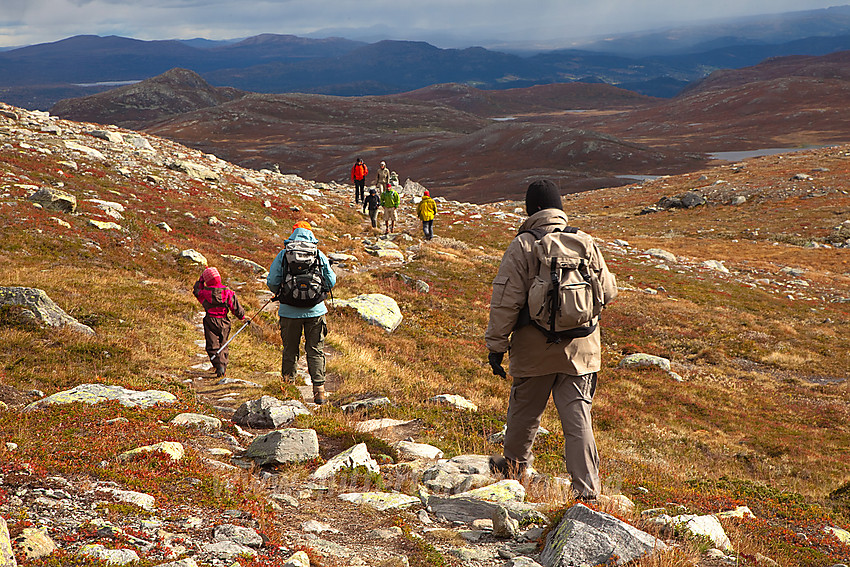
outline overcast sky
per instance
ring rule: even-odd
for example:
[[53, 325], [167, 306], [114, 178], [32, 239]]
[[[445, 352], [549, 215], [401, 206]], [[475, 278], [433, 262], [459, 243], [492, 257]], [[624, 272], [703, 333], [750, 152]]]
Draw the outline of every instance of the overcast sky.
[[79, 34], [116, 35], [144, 40], [205, 38], [212, 39], [233, 39], [268, 33], [323, 37], [331, 34], [360, 40], [403, 39], [428, 41], [440, 47], [460, 47], [491, 44], [500, 41], [524, 41], [566, 39], [647, 29], [662, 25], [697, 21], [711, 18], [774, 13], [822, 8], [848, 3], [838, 0], [417, 0], [0, 0], [0, 47], [17, 46], [55, 41]]

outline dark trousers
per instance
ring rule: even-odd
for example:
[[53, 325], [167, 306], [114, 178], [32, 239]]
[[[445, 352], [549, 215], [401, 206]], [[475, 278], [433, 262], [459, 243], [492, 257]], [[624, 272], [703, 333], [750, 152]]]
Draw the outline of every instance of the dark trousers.
[[281, 369], [281, 374], [284, 379], [296, 376], [296, 366], [300, 353], [300, 345], [302, 330], [305, 338], [305, 350], [309, 375], [314, 386], [324, 385], [325, 379], [325, 357], [323, 352], [324, 340], [327, 334], [327, 327], [324, 316], [306, 318], [290, 318], [280, 317], [279, 323], [283, 349]]
[[424, 236], [426, 240], [431, 240], [433, 237], [433, 220], [423, 221], [423, 230]]
[[378, 215], [379, 209], [370, 209], [369, 211], [369, 215], [372, 227], [374, 228], [378, 228]]
[[354, 183], [355, 187], [355, 203], [359, 203], [363, 201], [365, 197], [365, 178], [360, 180], [355, 179]]
[[203, 320], [203, 324], [205, 340], [205, 349], [211, 362], [219, 374], [225, 374], [228, 358], [229, 346], [224, 348], [220, 353], [216, 353], [228, 339], [231, 329], [231, 323], [229, 319], [224, 317], [213, 317], [206, 315]]

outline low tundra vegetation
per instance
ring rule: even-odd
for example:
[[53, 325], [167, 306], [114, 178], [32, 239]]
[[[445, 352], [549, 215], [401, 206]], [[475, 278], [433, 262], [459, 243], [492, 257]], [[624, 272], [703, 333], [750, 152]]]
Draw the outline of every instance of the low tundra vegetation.
[[[393, 400], [367, 415], [416, 421], [416, 440], [437, 445], [447, 455], [500, 452], [487, 438], [503, 426], [510, 383], [490, 374], [483, 340], [492, 281], [502, 253], [522, 218], [493, 216], [496, 212], [513, 213], [517, 203], [481, 205], [481, 219], [438, 215], [435, 240], [424, 244], [410, 205], [402, 208], [400, 245], [414, 257], [404, 264], [383, 264], [363, 252], [360, 236], [371, 232], [346, 195], [329, 194], [322, 203], [301, 200], [296, 191], [281, 191], [270, 209], [259, 196], [238, 192], [236, 178], [213, 184], [191, 182], [173, 191], [82, 158], [79, 169], [60, 172], [54, 156], [6, 148], [0, 150], [0, 284], [41, 288], [65, 310], [97, 331], [95, 338], [38, 327], [11, 308], [0, 308], [0, 384], [16, 391], [52, 393], [87, 382], [169, 390], [179, 398], [177, 405], [138, 411], [111, 404], [21, 413], [16, 409], [0, 412], [0, 440], [18, 444], [16, 452], [3, 452], [4, 468], [42, 477], [61, 474], [115, 482], [173, 505], [186, 502], [215, 509], [250, 509], [273, 541], [282, 527], [246, 479], [205, 472], [194, 449], [180, 463], [152, 453], [118, 464], [114, 456], [135, 447], [165, 441], [189, 442], [192, 433], [161, 426], [180, 411], [214, 412], [203, 394], [185, 383], [198, 359], [198, 305], [190, 291], [201, 270], [176, 258], [181, 249], [199, 249], [221, 271], [251, 315], [264, 304], [262, 278], [220, 257], [229, 253], [269, 266], [295, 220], [310, 220], [325, 250], [357, 255], [356, 269], [346, 269], [333, 294], [338, 298], [382, 292], [399, 302], [405, 321], [391, 334], [367, 324], [349, 309], [331, 308], [328, 369], [332, 403], [296, 423], [318, 430], [327, 454], [366, 441], [372, 455], [398, 458], [387, 442], [353, 430], [353, 418], [337, 405], [380, 394]], [[602, 315], [604, 365], [593, 410], [606, 492], [626, 494], [641, 509], [678, 505], [693, 513], [714, 513], [746, 504], [756, 518], [724, 522], [743, 565], [756, 565], [759, 554], [785, 565], [822, 565], [850, 561], [850, 548], [823, 530], [829, 526], [850, 528], [847, 500], [850, 399], [850, 268], [846, 249], [806, 247], [825, 240], [850, 211], [845, 181], [850, 175], [850, 160], [834, 147], [809, 154], [792, 169], [826, 168], [805, 191], [787, 181], [795, 173], [776, 157], [760, 158], [740, 173], [724, 168], [688, 175], [569, 196], [564, 201], [571, 223], [596, 236], [621, 287], [620, 297]], [[263, 384], [263, 393], [290, 399], [299, 395], [294, 386], [280, 383], [277, 316], [268, 309], [232, 345], [229, 375]], [[126, 231], [99, 231], [86, 225], [85, 214], [61, 216], [72, 228], [56, 223], [57, 214], [32, 206], [20, 185], [58, 185], [79, 197], [123, 201]], [[552, 433], [535, 440], [536, 469], [552, 475], [565, 475], [559, 420], [550, 406], [541, 424]], [[644, 206], [689, 189], [704, 190], [710, 203], [693, 210], [639, 214]], [[429, 543], [413, 537], [402, 517], [405, 548], [416, 565], [450, 565]], [[636, 351], [669, 358], [682, 382], [659, 370], [619, 368], [620, 359]], [[642, 561], [644, 567], [690, 565], [706, 545], [692, 540], [681, 548]], [[460, 394], [477, 404], [478, 412], [464, 412], [428, 401], [440, 393]], [[733, 207], [711, 193], [732, 184], [748, 191], [748, 202]], [[352, 471], [346, 480], [357, 486], [393, 485], [366, 471]], [[94, 565], [74, 557], [54, 557], [32, 565]], [[660, 247], [678, 256], [670, 265], [642, 252]], [[701, 267], [704, 260], [722, 260], [731, 274]], [[428, 294], [405, 283], [400, 274], [429, 283]], [[304, 477], [321, 463], [314, 462], [283, 473]], [[110, 506], [103, 516], [141, 513]], [[804, 276], [787, 276], [784, 267], [803, 269]], [[155, 226], [164, 220], [175, 230], [166, 234]], [[246, 389], [233, 404], [257, 397]], [[206, 223], [215, 214], [225, 227]]]

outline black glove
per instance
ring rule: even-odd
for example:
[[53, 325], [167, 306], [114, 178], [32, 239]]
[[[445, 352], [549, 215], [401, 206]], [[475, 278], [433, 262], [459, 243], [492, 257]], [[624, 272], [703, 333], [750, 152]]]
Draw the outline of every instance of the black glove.
[[507, 376], [506, 372], [502, 366], [502, 363], [505, 353], [490, 352], [488, 356], [488, 361], [491, 367], [493, 374], [504, 378]]

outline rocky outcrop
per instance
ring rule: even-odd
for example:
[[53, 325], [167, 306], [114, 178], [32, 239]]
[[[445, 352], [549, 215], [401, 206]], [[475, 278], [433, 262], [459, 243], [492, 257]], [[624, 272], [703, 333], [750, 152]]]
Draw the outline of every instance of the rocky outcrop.
[[42, 290], [34, 288], [20, 287], [0, 287], [0, 306], [19, 306], [24, 315], [41, 324], [57, 328], [64, 327], [74, 331], [90, 335], [96, 334], [91, 328], [78, 322], [52, 301], [48, 295]]
[[170, 404], [177, 401], [177, 397], [168, 392], [157, 390], [136, 391], [117, 386], [112, 386], [101, 384], [83, 384], [74, 388], [51, 395], [28, 405], [25, 409], [30, 410], [50, 405], [80, 403], [94, 404], [106, 401], [114, 400], [127, 407], [137, 407], [146, 408], [161, 403]]
[[369, 323], [380, 327], [388, 332], [392, 332], [401, 324], [403, 317], [396, 301], [392, 298], [383, 294], [363, 294], [347, 300], [336, 299], [335, 303], [337, 307], [349, 307], [355, 309], [360, 316]]

